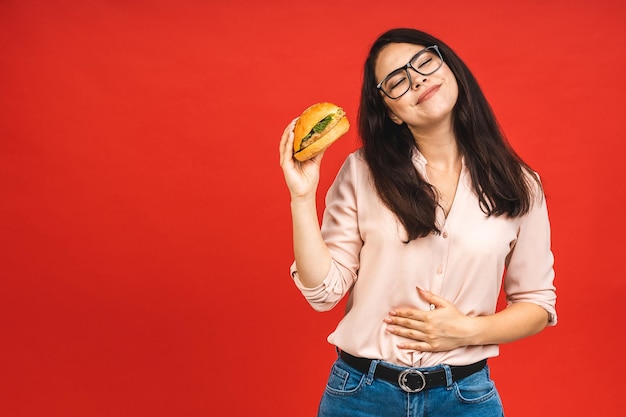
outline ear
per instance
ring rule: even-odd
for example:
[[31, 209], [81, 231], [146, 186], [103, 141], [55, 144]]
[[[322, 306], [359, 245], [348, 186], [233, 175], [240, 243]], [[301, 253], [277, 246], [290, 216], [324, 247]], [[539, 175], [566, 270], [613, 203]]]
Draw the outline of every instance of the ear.
[[388, 114], [391, 120], [395, 123], [399, 125], [401, 125], [404, 123], [402, 119], [401, 119], [390, 110], [388, 110]]

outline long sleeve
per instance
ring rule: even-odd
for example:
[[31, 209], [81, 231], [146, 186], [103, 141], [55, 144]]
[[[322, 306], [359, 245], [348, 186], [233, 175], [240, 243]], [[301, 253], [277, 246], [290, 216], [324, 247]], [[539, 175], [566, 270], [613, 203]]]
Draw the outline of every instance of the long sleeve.
[[541, 198], [537, 198], [530, 211], [523, 218], [519, 226], [519, 231], [513, 249], [509, 255], [504, 282], [504, 288], [508, 303], [525, 302], [534, 303], [544, 308], [549, 314], [549, 325], [556, 325], [557, 317], [555, 308], [556, 296], [554, 282], [554, 257], [551, 250], [550, 229], [546, 200], [544, 196]]
[[291, 273], [295, 283], [307, 300], [315, 310], [324, 311], [332, 309], [348, 292], [356, 280], [359, 266], [359, 254], [362, 242], [359, 232], [357, 214], [356, 183], [358, 179], [357, 169], [354, 156], [350, 156], [343, 165], [326, 195], [326, 205], [322, 222], [322, 234], [331, 254], [332, 264], [327, 276], [321, 284], [314, 288], [304, 287], [298, 278], [296, 262], [291, 267]]

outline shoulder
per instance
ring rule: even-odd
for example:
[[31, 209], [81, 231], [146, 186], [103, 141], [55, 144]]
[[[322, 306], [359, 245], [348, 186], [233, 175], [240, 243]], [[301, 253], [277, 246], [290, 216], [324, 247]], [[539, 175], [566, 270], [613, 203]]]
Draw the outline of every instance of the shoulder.
[[359, 148], [348, 155], [344, 161], [342, 166], [340, 172], [345, 171], [350, 171], [356, 174], [360, 175], [364, 172], [369, 172], [368, 166], [364, 154], [363, 149]]
[[541, 202], [544, 198], [544, 191], [542, 181], [540, 176], [538, 172], [522, 166], [523, 180], [525, 181], [532, 202]]
[[355, 161], [355, 163], [363, 164], [366, 165], [364, 150], [363, 148], [358, 148], [347, 156], [346, 161], [348, 160]]
[[335, 184], [339, 183], [348, 184], [356, 188], [366, 186], [369, 182], [369, 169], [364, 156], [362, 149], [360, 148], [347, 155], [337, 174], [334, 182]]

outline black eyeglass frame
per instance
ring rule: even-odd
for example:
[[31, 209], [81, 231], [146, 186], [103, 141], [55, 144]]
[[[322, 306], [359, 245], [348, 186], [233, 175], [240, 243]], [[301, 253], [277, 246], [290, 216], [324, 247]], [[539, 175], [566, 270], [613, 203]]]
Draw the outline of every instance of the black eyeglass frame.
[[[411, 69], [421, 75], [426, 76], [430, 75], [440, 69], [444, 62], [444, 60], [439, 50], [437, 45], [431, 45], [421, 50], [411, 58], [407, 64], [402, 67], [396, 69], [391, 72], [380, 82], [376, 86], [377, 89], [381, 91], [389, 98], [393, 100], [399, 99], [411, 89], [412, 81], [409, 69]], [[396, 97], [390, 96], [382, 87], [383, 83], [394, 74], [403, 70], [406, 72], [409, 83], [408, 84], [408, 88], [403, 93]], [[427, 73], [422, 72], [415, 68], [412, 64], [419, 56], [431, 50], [434, 50], [440, 58], [440, 65], [435, 69]]]

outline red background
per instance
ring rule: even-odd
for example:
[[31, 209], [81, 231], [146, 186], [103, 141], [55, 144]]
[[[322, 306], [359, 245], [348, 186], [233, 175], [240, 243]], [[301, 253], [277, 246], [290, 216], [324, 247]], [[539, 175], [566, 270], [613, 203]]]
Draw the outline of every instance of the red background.
[[[316, 313], [305, 303], [287, 275], [292, 258], [288, 194], [279, 168], [277, 146], [284, 126], [311, 103], [326, 100], [341, 104], [355, 123], [363, 61], [370, 44], [384, 29], [407, 25], [427, 30], [452, 45], [474, 71], [513, 145], [543, 177], [551, 216], [557, 276], [559, 325], [532, 338], [502, 347], [502, 356], [490, 362], [509, 416], [618, 416], [624, 409], [623, 309], [624, 273], [624, 168], [625, 7], [617, 0], [499, 1], [396, 2], [323, 0], [302, 4], [289, 0], [208, 2], [202, 1], [66, 1], [5, 0], [0, 3], [0, 409], [3, 416], [314, 416], [335, 351], [324, 341], [342, 312]], [[355, 128], [326, 153], [319, 202], [346, 155], [358, 145]]]

